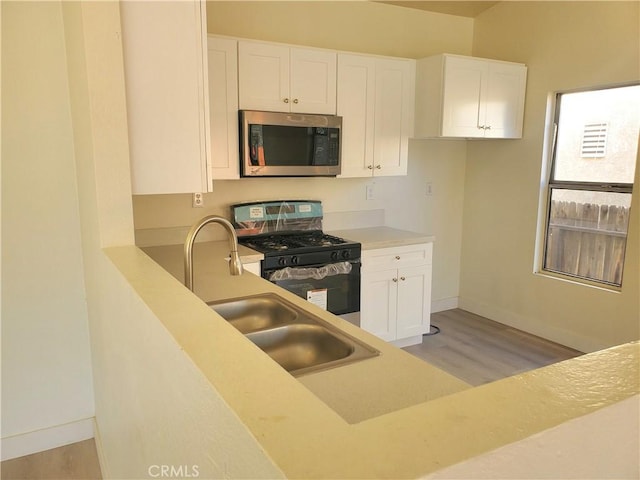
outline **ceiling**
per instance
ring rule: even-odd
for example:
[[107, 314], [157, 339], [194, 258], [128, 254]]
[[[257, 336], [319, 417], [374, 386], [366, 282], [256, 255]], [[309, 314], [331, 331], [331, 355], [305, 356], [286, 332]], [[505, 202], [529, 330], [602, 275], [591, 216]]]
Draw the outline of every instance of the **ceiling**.
[[456, 0], [444, 1], [381, 1], [381, 3], [417, 9], [429, 11], [473, 18], [499, 2], [497, 1], [460, 1]]

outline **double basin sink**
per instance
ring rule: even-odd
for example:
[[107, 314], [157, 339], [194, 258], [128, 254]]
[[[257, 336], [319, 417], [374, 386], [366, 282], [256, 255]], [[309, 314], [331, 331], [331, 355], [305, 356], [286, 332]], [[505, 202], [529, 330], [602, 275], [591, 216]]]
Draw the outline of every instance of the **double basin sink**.
[[259, 295], [224, 301], [206, 303], [214, 310], [292, 375], [296, 376], [337, 367], [377, 356], [379, 352], [320, 318], [275, 294], [268, 293]]

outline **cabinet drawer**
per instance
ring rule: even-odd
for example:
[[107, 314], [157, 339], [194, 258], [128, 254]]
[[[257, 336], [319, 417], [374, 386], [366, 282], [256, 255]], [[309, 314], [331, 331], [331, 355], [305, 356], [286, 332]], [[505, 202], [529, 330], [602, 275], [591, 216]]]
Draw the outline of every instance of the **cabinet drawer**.
[[370, 270], [380, 270], [410, 266], [428, 264], [432, 264], [432, 255], [433, 243], [420, 244], [397, 247], [384, 248], [372, 250], [362, 250], [362, 258], [363, 268]]

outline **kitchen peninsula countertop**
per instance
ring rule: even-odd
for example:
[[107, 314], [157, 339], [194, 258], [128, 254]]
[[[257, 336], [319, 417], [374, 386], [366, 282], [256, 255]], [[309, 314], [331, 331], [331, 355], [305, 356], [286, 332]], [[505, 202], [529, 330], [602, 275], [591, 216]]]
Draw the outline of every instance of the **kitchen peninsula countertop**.
[[[638, 370], [639, 346], [637, 342], [590, 354], [471, 389], [425, 363], [254, 275], [229, 276], [226, 263], [226, 242], [218, 242], [222, 249], [209, 260], [200, 258], [195, 267], [196, 294], [202, 298], [218, 300], [274, 291], [381, 351], [382, 356], [296, 380], [175, 279], [181, 276], [181, 261], [171, 260], [168, 272], [135, 246], [108, 247], [105, 252], [127, 282], [211, 385], [231, 408], [257, 441], [268, 457], [286, 478], [418, 478], [529, 437], [638, 394]], [[402, 389], [385, 398], [375, 397], [368, 388], [389, 381]], [[163, 255], [174, 257], [180, 246], [146, 248], [161, 264]], [[425, 388], [421, 376], [430, 377], [435, 398], [428, 393], [416, 404], [415, 391]], [[368, 398], [369, 406], [350, 404], [354, 395]], [[450, 385], [448, 393], [437, 385], [442, 379]], [[316, 391], [323, 383], [328, 387], [324, 393]], [[403, 393], [415, 400], [404, 403]]]
[[[194, 283], [195, 293], [206, 302], [267, 292], [277, 293], [382, 352], [379, 356], [339, 367], [305, 375], [291, 380], [302, 383], [321, 400], [349, 423], [355, 423], [469, 388], [468, 384], [435, 367], [428, 364], [273, 284], [247, 272], [239, 277], [231, 277], [224, 263], [229, 249], [227, 241], [211, 241], [194, 244]], [[182, 245], [143, 247], [146, 253], [182, 283], [184, 277], [183, 268]], [[258, 261], [262, 255], [240, 245], [239, 253], [243, 263]], [[262, 359], [276, 369], [283, 370], [266, 356]], [[227, 279], [223, 284], [219, 284], [219, 279]]]

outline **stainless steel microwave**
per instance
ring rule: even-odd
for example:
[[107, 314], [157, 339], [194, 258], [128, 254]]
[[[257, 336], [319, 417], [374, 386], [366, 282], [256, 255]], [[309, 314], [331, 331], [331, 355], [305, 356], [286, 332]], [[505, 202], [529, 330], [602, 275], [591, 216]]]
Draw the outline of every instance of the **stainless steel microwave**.
[[342, 118], [334, 115], [300, 114], [241, 110], [239, 114], [240, 126], [240, 141], [241, 175], [245, 177], [268, 176], [335, 176], [341, 173], [341, 136]]

